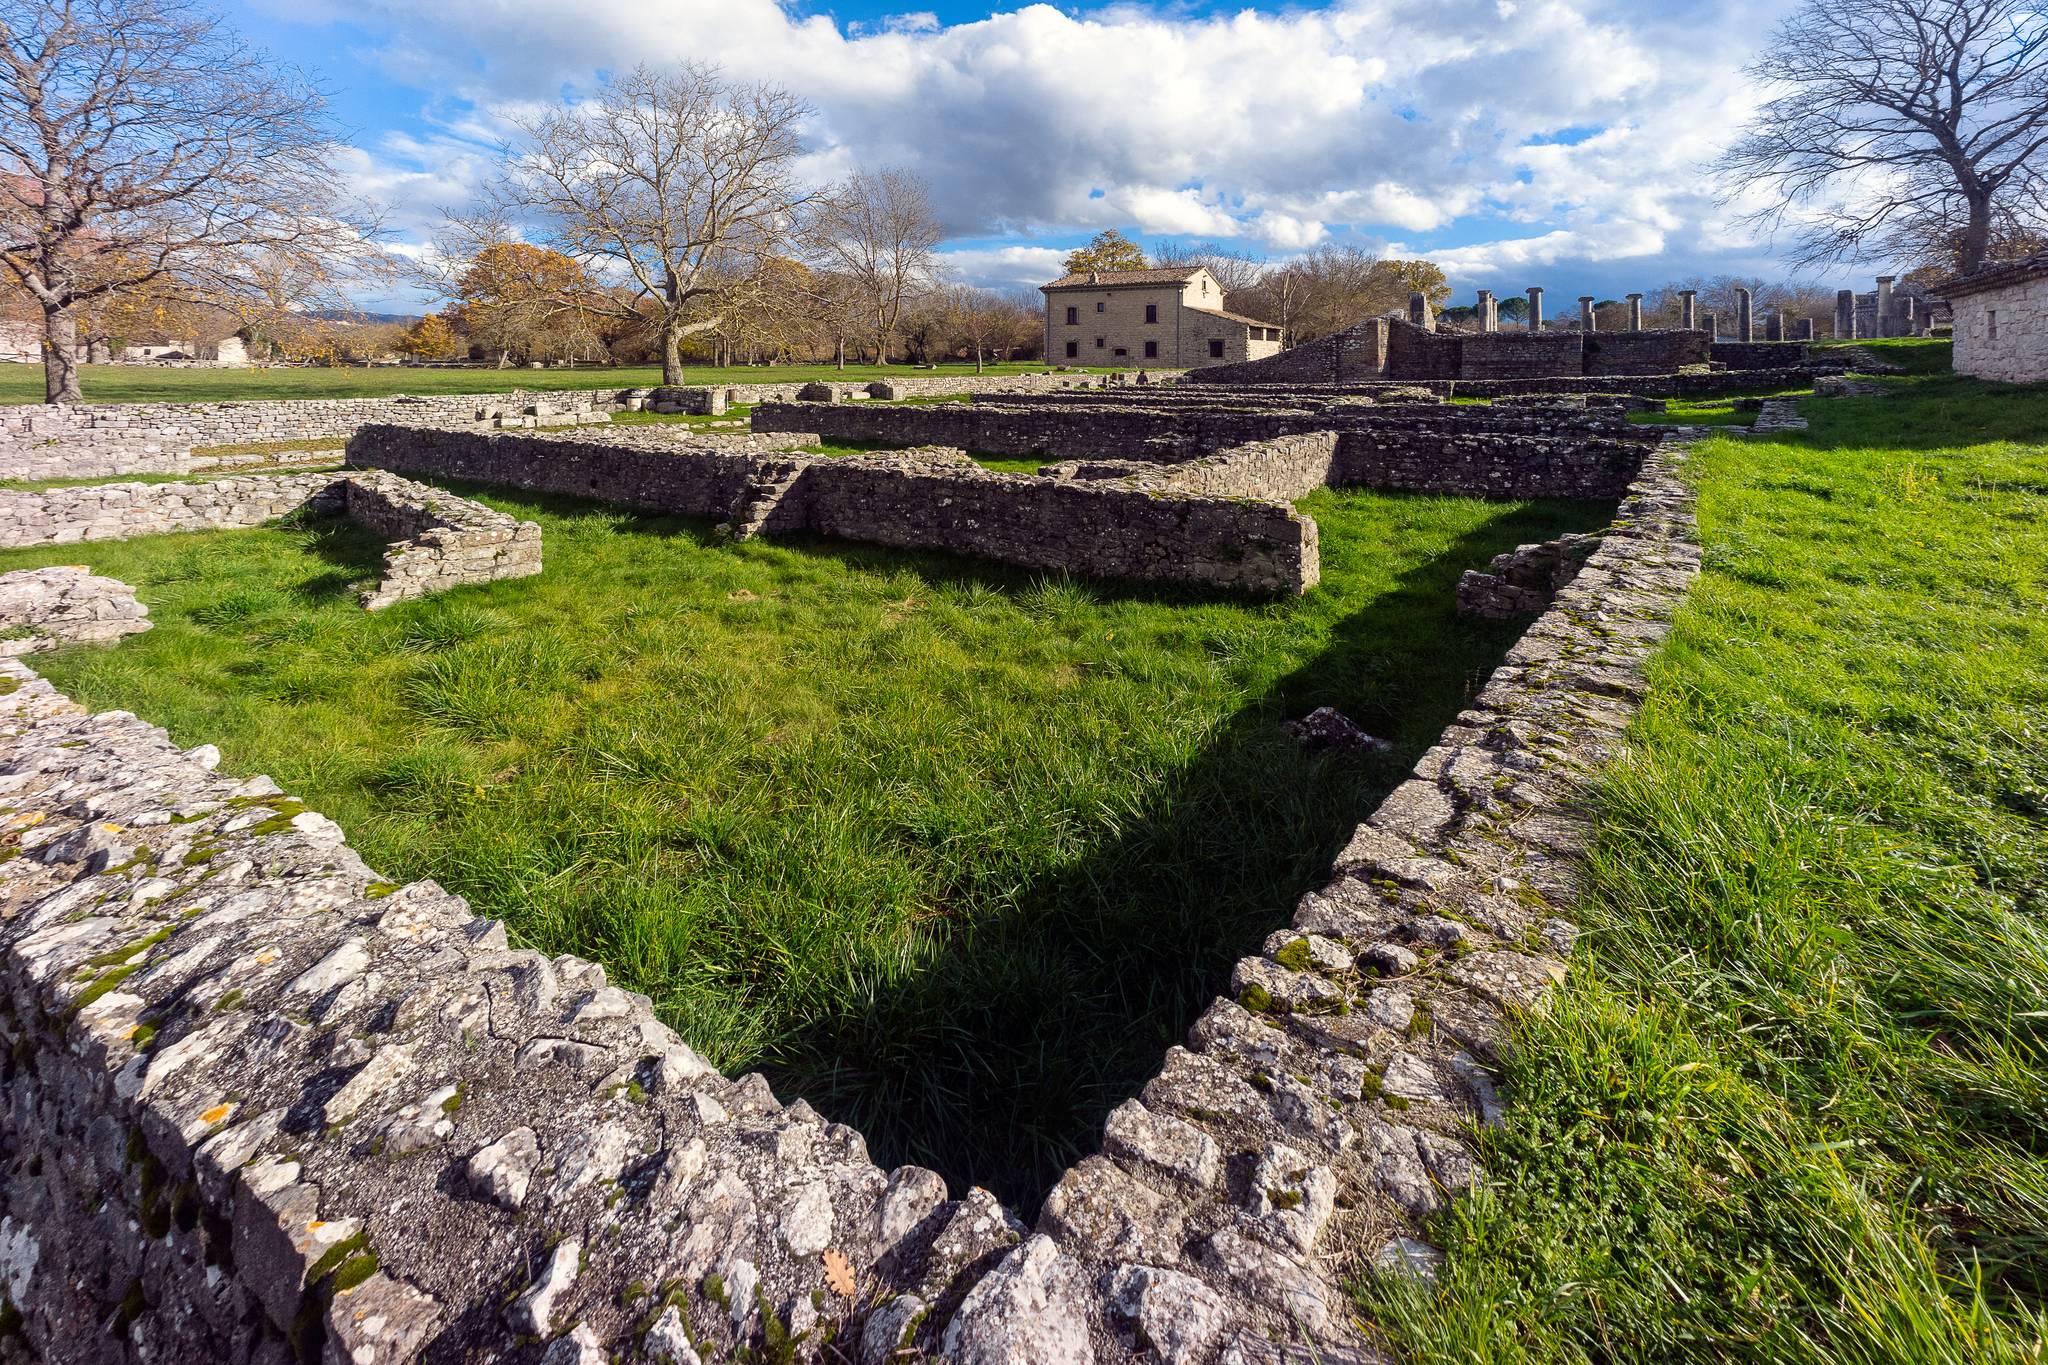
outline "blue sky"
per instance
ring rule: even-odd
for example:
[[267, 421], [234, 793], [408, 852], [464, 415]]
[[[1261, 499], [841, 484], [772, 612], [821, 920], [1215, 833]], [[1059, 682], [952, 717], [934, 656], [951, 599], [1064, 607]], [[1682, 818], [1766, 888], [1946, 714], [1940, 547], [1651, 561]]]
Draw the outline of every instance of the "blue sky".
[[1275, 260], [1326, 241], [1431, 257], [1446, 266], [1461, 302], [1482, 286], [1505, 294], [1542, 283], [1555, 301], [1648, 288], [1681, 276], [1730, 273], [1782, 276], [1768, 245], [1738, 231], [1699, 174], [1755, 95], [1742, 70], [1793, 0], [1340, 0], [1322, 5], [1247, 7], [1213, 3], [988, 9], [956, 2], [898, 10], [870, 4], [778, 4], [773, 0], [299, 0], [233, 0], [228, 19], [280, 58], [319, 72], [352, 136], [346, 168], [362, 193], [384, 204], [400, 243], [423, 244], [444, 208], [461, 207], [488, 173], [506, 113], [561, 99], [636, 61], [716, 60], [735, 76], [781, 81], [811, 102], [810, 173], [827, 180], [862, 166], [904, 165], [927, 178], [950, 231], [946, 264], [959, 277], [1001, 288], [1034, 285], [1056, 273], [1059, 254], [1106, 226], [1149, 241], [1213, 239]]

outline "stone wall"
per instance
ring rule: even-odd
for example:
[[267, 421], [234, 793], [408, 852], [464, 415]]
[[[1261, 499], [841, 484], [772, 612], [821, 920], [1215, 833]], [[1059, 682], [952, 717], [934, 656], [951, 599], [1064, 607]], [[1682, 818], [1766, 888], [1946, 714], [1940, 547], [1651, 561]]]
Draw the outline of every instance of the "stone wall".
[[2029, 279], [2018, 279], [2001, 287], [1959, 295], [1952, 299], [1955, 373], [2020, 384], [2048, 381], [2048, 273]]
[[84, 566], [61, 566], [0, 573], [0, 656], [16, 656], [45, 651], [67, 643], [107, 643], [151, 628], [145, 607], [128, 584], [93, 574]]
[[[142, 473], [195, 473], [270, 461], [270, 455], [193, 456], [194, 447], [262, 442], [346, 438], [365, 423], [471, 427], [479, 412], [516, 413], [528, 406], [609, 413], [623, 408], [622, 390], [594, 376], [591, 390], [341, 399], [291, 399], [172, 404], [0, 405], [0, 479], [35, 480]], [[1050, 392], [1082, 386], [1100, 387], [1111, 377], [1052, 372], [1006, 376], [959, 374], [902, 377], [889, 381], [901, 397], [983, 392]], [[734, 403], [793, 399], [799, 384], [787, 381], [721, 386]], [[840, 397], [866, 396], [866, 382], [833, 383]]]
[[337, 484], [346, 516], [392, 542], [385, 551], [382, 580], [360, 597], [361, 606], [371, 610], [459, 585], [533, 576], [543, 571], [540, 527], [447, 492], [378, 471], [350, 475]]
[[1705, 332], [1672, 329], [1624, 333], [1585, 334], [1577, 331], [1468, 333], [1426, 329], [1395, 319], [1378, 318], [1263, 361], [1194, 369], [1184, 378], [1191, 383], [1228, 385], [1308, 382], [1506, 380], [1625, 375], [1668, 375], [1707, 361], [1710, 339]]
[[[1139, 490], [993, 473], [954, 453], [953, 458], [745, 456], [673, 446], [645, 451], [593, 436], [498, 435], [367, 426], [352, 440], [348, 456], [354, 465], [571, 495], [780, 533], [805, 532], [906, 548], [945, 550], [1027, 567], [1065, 570], [1092, 577], [1186, 584], [1260, 593], [1300, 593], [1319, 578], [1315, 524], [1282, 505], [1185, 493], [1165, 498]], [[801, 411], [829, 415], [836, 405], [802, 405]], [[938, 408], [870, 409], [916, 415]]]
[[65, 544], [183, 531], [253, 527], [290, 513], [320, 498], [336, 484], [336, 476], [330, 474], [244, 475], [202, 482], [118, 483], [61, 488], [38, 493], [0, 490], [0, 548]]
[[1339, 438], [1334, 483], [1391, 489], [1477, 493], [1507, 497], [1616, 497], [1632, 478], [1645, 450], [1666, 434], [1604, 416], [1443, 405], [1370, 406], [1315, 401], [1233, 404], [1226, 396], [1208, 406], [1179, 395], [1154, 407], [1149, 397], [1133, 397], [1129, 404], [984, 403], [895, 408], [764, 405], [753, 410], [757, 432], [813, 430], [829, 441], [946, 445], [997, 454], [1075, 461], [1184, 462], [1241, 446], [1319, 431], [1335, 431]]
[[1163, 464], [1134, 461], [1075, 461], [1048, 467], [1040, 472], [1055, 479], [1122, 479], [1147, 488], [1290, 503], [1331, 482], [1336, 463], [1338, 436], [1326, 430], [1228, 448], [1213, 455], [1181, 463]]
[[381, 881], [329, 822], [259, 778], [236, 783], [127, 712], [87, 715], [14, 660], [0, 667], [0, 1037], [0, 1272], [21, 1340], [44, 1359], [74, 1361], [499, 1360], [560, 1365], [731, 1360], [740, 1349], [812, 1359], [827, 1335], [864, 1365], [923, 1350], [966, 1365], [1370, 1361], [1341, 1286], [1354, 1273], [1426, 1274], [1438, 1259], [1417, 1224], [1482, 1177], [1468, 1132], [1503, 1112], [1488, 1072], [1513, 1014], [1538, 1007], [1571, 952], [1575, 854], [1591, 829], [1587, 786], [1631, 719], [1647, 663], [1696, 567], [1686, 489], [1659, 448], [1596, 551], [1405, 783], [1359, 826], [1326, 881], [1232, 978], [1150, 1085], [1109, 1117], [1101, 1150], [1065, 1173], [1029, 1231], [978, 1189], [955, 1201], [932, 1171], [876, 1169], [857, 1134], [773, 1097], [759, 1076], [724, 1079], [593, 964], [520, 950], [435, 884]]
[[540, 528], [441, 490], [374, 471], [347, 475], [321, 474], [234, 477], [214, 481], [158, 484], [122, 483], [63, 488], [37, 493], [0, 491], [0, 547], [82, 543], [180, 531], [251, 528], [303, 509], [345, 514], [391, 542], [385, 554], [381, 581], [361, 597], [366, 610], [458, 585], [534, 575], [542, 569]]

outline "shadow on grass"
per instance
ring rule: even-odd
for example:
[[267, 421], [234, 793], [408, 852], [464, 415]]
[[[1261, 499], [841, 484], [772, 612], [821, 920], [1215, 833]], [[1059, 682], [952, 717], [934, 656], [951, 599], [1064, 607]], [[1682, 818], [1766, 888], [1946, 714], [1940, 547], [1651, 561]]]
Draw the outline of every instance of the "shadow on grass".
[[304, 534], [306, 551], [334, 568], [303, 581], [293, 589], [293, 596], [310, 606], [353, 595], [359, 587], [380, 577], [387, 543], [381, 536], [340, 514], [300, 513], [286, 519], [286, 525]]
[[[1338, 623], [1329, 648], [1222, 723], [1203, 752], [1126, 822], [1123, 835], [1060, 873], [1022, 889], [1000, 915], [950, 924], [937, 955], [904, 985], [813, 1022], [765, 1067], [778, 1090], [860, 1130], [883, 1165], [912, 1161], [942, 1171], [957, 1189], [983, 1184], [1029, 1218], [1060, 1171], [1096, 1148], [1104, 1116], [1157, 1072], [1164, 1054], [1226, 983], [1233, 963], [1291, 920], [1294, 902], [1317, 884], [1354, 828], [1468, 702], [1526, 623], [1482, 627], [1455, 618], [1452, 593], [1458, 574], [1517, 544], [1604, 524], [1608, 510], [1581, 503], [1507, 509]], [[1397, 745], [1386, 757], [1304, 752], [1280, 724], [1327, 703]], [[815, 551], [869, 559], [879, 552], [820, 544]]]
[[[942, 1171], [957, 1190], [979, 1183], [1028, 1216], [1064, 1167], [1095, 1148], [1105, 1114], [1155, 1075], [1164, 1054], [1226, 983], [1232, 964], [1290, 921], [1295, 900], [1316, 885], [1352, 830], [1475, 694], [1526, 623], [1484, 624], [1457, 618], [1453, 590], [1459, 574], [1516, 545], [1606, 524], [1611, 505], [1559, 502], [1506, 505], [1324, 628], [1325, 647], [1213, 727], [1196, 758], [1162, 780], [1103, 840], [1068, 864], [1013, 887], [962, 878], [934, 891], [940, 910], [910, 968], [887, 983], [871, 977], [768, 1047], [759, 1064], [784, 1099], [800, 1098], [862, 1132], [883, 1165], [914, 1162]], [[1044, 581], [1046, 574], [950, 555], [791, 535], [773, 544], [873, 574], [910, 570], [934, 587], [983, 586], [1010, 593]], [[707, 523], [574, 499], [450, 483], [451, 489], [520, 511], [599, 519], [618, 532], [720, 543]], [[1385, 756], [1305, 752], [1279, 727], [1321, 705], [1331, 705], [1396, 746]], [[1093, 599], [1174, 604], [1214, 600], [1189, 588], [1089, 583]], [[1325, 571], [1342, 571], [1344, 508], [1310, 507], [1324, 518]]]

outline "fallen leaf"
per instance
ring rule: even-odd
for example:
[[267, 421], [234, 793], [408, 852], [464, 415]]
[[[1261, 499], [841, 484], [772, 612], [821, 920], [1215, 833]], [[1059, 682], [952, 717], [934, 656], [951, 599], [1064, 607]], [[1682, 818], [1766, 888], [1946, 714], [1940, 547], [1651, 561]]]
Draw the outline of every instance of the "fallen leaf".
[[850, 1298], [854, 1295], [856, 1287], [854, 1271], [847, 1257], [837, 1249], [827, 1249], [822, 1256], [827, 1285], [834, 1293], [843, 1298]]

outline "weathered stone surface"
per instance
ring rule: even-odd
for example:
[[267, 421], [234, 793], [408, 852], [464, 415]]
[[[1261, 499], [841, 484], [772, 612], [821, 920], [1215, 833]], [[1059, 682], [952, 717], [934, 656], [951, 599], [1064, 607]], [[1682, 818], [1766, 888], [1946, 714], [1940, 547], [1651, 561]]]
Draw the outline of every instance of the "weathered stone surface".
[[961, 1365], [1011, 1365], [1022, 1360], [1047, 1365], [1086, 1365], [1094, 1360], [1084, 1320], [1074, 1300], [1071, 1268], [1051, 1239], [1037, 1235], [1016, 1249], [970, 1291], [947, 1327], [941, 1348], [947, 1358]]
[[0, 573], [0, 656], [16, 656], [50, 649], [61, 643], [110, 643], [125, 636], [151, 629], [146, 606], [137, 600], [133, 588], [116, 580], [98, 576], [82, 566], [64, 566]]

